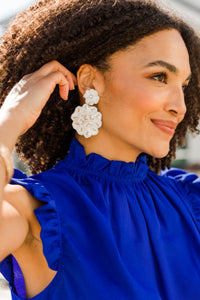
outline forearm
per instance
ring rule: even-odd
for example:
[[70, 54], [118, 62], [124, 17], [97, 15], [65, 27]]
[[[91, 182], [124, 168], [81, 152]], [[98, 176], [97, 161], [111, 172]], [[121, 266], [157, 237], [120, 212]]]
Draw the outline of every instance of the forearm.
[[5, 146], [12, 154], [13, 149], [20, 134], [19, 121], [18, 122], [12, 118], [10, 113], [7, 111], [3, 111], [3, 109], [0, 109], [0, 145], [1, 145]]
[[1, 177], [0, 184], [0, 217], [1, 215], [2, 209], [2, 205], [3, 193], [6, 181], [6, 174], [4, 166], [1, 163], [0, 166], [0, 179]]
[[29, 230], [29, 226], [28, 219], [26, 216], [27, 210], [27, 198], [28, 200], [27, 191], [22, 190], [22, 187], [8, 185], [13, 172], [11, 153], [19, 136], [21, 132], [20, 127], [20, 120], [17, 119], [14, 113], [12, 113], [12, 119], [11, 114], [7, 111], [0, 111], [0, 179], [0, 238], [1, 242], [0, 251], [0, 261], [2, 261], [6, 256], [20, 248], [24, 242]]
[[11, 153], [13, 149], [17, 139], [19, 135], [19, 131], [18, 127], [10, 117], [8, 112], [4, 112], [0, 109], [0, 215], [1, 213], [1, 209], [2, 205], [4, 188], [5, 186], [9, 181], [12, 168], [11, 159]]

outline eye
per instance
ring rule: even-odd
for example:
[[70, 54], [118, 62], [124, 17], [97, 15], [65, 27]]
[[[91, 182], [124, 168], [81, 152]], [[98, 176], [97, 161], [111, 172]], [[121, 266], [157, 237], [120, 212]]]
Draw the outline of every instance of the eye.
[[154, 74], [151, 78], [156, 80], [157, 81], [167, 84], [167, 80], [168, 78], [166, 73], [162, 72], [160, 73]]
[[185, 92], [186, 88], [187, 90], [188, 84], [186, 84], [182, 86], [183, 91]]

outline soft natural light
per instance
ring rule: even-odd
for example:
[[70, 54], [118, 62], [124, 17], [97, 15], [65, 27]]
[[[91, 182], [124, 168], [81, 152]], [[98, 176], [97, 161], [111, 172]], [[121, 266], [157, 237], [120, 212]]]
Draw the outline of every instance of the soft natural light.
[[36, 1], [32, 0], [0, 0], [0, 21], [2, 21], [12, 16], [18, 12], [19, 11], [23, 9], [24, 9], [30, 5], [34, 2]]

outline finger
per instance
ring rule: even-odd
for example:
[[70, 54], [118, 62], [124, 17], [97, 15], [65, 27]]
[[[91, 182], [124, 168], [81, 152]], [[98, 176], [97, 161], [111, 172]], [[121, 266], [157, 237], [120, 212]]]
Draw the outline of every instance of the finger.
[[66, 77], [69, 82], [69, 89], [71, 90], [75, 88], [75, 85], [77, 85], [77, 80], [74, 74], [70, 72], [70, 71], [57, 61], [54, 60], [44, 65], [39, 69], [35, 72], [34, 73], [34, 77], [38, 77], [39, 79], [42, 77], [46, 76], [51, 73], [54, 72], [58, 71], [62, 72], [65, 77]]
[[62, 99], [66, 100], [68, 99], [69, 87], [69, 83], [65, 76], [64, 76], [62, 72], [58, 71], [51, 73], [44, 77], [33, 86], [30, 88], [36, 91], [36, 93], [40, 93], [40, 97], [44, 99], [44, 101], [47, 101], [50, 96], [53, 92], [57, 84], [58, 86], [59, 84], [60, 97], [61, 95]]
[[68, 100], [69, 88], [69, 84], [64, 84], [66, 85], [59, 85], [59, 91], [60, 97], [64, 100]]

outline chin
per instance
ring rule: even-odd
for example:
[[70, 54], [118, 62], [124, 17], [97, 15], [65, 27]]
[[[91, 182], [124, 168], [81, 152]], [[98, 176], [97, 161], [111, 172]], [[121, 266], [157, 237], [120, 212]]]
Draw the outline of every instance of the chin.
[[149, 152], [147, 153], [153, 157], [158, 158], [162, 158], [166, 157], [169, 151], [169, 144], [167, 148], [166, 146], [164, 147], [159, 147], [156, 149], [152, 149], [152, 151], [147, 151]]

